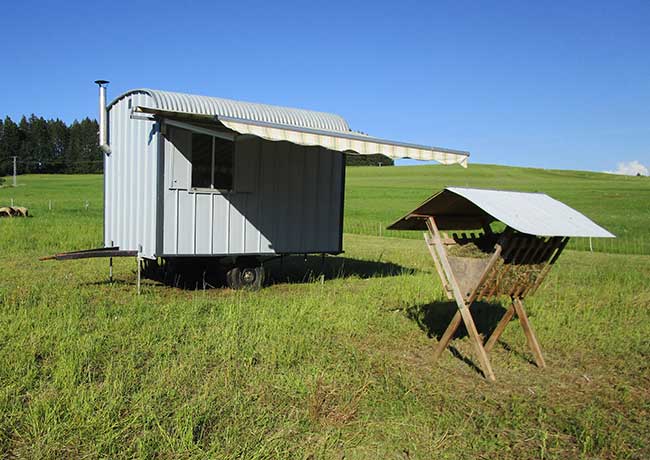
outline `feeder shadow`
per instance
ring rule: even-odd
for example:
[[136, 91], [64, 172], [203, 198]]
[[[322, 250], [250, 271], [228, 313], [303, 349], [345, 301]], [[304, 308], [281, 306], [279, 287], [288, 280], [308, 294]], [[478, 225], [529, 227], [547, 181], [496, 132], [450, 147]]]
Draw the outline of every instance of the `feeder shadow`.
[[468, 357], [462, 354], [455, 346], [449, 345], [448, 348], [452, 355], [457, 359], [458, 359], [466, 364], [473, 370], [479, 374], [484, 375], [483, 371]]
[[501, 347], [506, 351], [513, 354], [524, 361], [528, 362], [530, 364], [535, 366], [537, 365], [535, 361], [525, 354], [517, 350], [512, 348], [510, 345], [505, 342], [501, 340], [498, 341]]
[[[440, 340], [458, 309], [456, 303], [447, 301], [413, 306], [406, 310], [407, 317], [415, 322], [426, 333], [429, 338]], [[486, 342], [507, 310], [500, 303], [484, 302], [476, 302], [469, 308], [478, 332]], [[449, 349], [454, 357], [464, 362], [477, 372], [482, 374], [481, 370], [470, 358], [465, 356], [453, 345], [449, 345]], [[468, 337], [468, 332], [462, 321], [451, 340]], [[521, 353], [514, 350], [506, 343], [499, 341], [504, 349], [513, 353], [529, 362], [533, 362]]]
[[[407, 317], [417, 323], [420, 328], [431, 338], [440, 339], [450, 323], [458, 308], [455, 302], [435, 302], [433, 303], [414, 306], [407, 309]], [[507, 310], [499, 303], [476, 302], [470, 307], [470, 311], [478, 332], [485, 337], [489, 337], [504, 314]], [[452, 339], [468, 337], [468, 332], [462, 322]]]

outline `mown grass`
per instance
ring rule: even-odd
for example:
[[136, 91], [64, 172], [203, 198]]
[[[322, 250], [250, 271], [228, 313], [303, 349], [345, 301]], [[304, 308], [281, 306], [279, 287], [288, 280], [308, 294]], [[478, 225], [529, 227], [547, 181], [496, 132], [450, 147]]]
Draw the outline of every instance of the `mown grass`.
[[[142, 296], [136, 296], [133, 260], [116, 261], [116, 282], [108, 284], [106, 260], [39, 263], [36, 257], [61, 250], [90, 247], [101, 242], [101, 177], [27, 177], [19, 190], [0, 189], [0, 203], [12, 192], [33, 209], [35, 218], [0, 220], [0, 453], [7, 458], [302, 458], [322, 459], [538, 458], [649, 458], [650, 404], [650, 287], [650, 256], [566, 251], [537, 295], [528, 302], [528, 311], [549, 365], [545, 371], [533, 366], [520, 328], [513, 321], [491, 357], [498, 381], [490, 385], [474, 370], [472, 348], [462, 333], [438, 362], [430, 360], [436, 335], [454, 313], [444, 297], [422, 241], [345, 234], [345, 256], [328, 259], [336, 267], [321, 279], [317, 261], [309, 261], [310, 277], [275, 284], [257, 293], [226, 290], [186, 291], [146, 282]], [[502, 305], [482, 305], [475, 311], [480, 332], [487, 333], [502, 312]], [[351, 202], [357, 192], [354, 178], [348, 175]], [[44, 198], [56, 201], [51, 213]], [[280, 281], [285, 267], [275, 266]]]

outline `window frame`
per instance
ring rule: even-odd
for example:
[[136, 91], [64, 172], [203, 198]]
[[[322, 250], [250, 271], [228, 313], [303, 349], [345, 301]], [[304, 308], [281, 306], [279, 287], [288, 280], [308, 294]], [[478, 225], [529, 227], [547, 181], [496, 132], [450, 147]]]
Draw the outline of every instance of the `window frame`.
[[212, 135], [212, 148], [211, 171], [211, 181], [212, 183], [210, 188], [200, 187], [191, 187], [192, 191], [209, 192], [222, 194], [235, 193], [236, 171], [236, 136], [233, 136], [232, 147], [231, 175], [230, 188], [227, 189], [214, 187], [214, 181], [216, 170], [216, 165], [215, 161], [216, 157], [216, 138], [224, 139], [222, 137]]
[[[228, 194], [234, 193], [236, 184], [236, 144], [237, 134], [231, 133], [221, 132], [206, 128], [196, 126], [191, 124], [173, 120], [167, 120], [166, 123], [172, 126], [189, 131], [191, 135], [196, 134], [201, 134], [211, 136], [212, 140], [211, 173], [211, 187], [194, 187], [192, 181], [192, 174], [194, 165], [192, 160], [190, 160], [190, 168], [188, 172], [188, 192], [195, 193]], [[231, 185], [229, 189], [219, 188], [214, 188], [215, 160], [215, 138], [233, 142], [232, 157], [232, 174]], [[193, 141], [190, 135], [190, 153], [192, 155]]]

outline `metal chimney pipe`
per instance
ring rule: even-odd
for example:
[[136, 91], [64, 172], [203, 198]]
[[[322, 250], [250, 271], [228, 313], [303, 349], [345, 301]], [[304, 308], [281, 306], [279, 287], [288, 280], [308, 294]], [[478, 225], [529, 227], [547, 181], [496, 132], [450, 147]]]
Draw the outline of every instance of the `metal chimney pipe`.
[[106, 85], [110, 82], [105, 80], [96, 80], [95, 82], [99, 87], [99, 146], [106, 154], [110, 154], [111, 150], [108, 144], [107, 137], [107, 121], [106, 98]]

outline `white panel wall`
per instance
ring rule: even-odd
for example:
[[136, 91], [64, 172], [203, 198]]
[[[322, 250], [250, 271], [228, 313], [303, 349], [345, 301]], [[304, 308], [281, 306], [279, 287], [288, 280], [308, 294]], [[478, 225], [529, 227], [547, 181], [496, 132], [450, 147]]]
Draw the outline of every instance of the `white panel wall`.
[[304, 147], [285, 142], [272, 142], [250, 137], [237, 139], [235, 152], [234, 191], [229, 193], [194, 192], [185, 184], [181, 183], [182, 177], [191, 177], [191, 165], [186, 161], [187, 134], [178, 129], [170, 129], [164, 137], [165, 175], [163, 183], [164, 206], [162, 255], [211, 255], [333, 252], [341, 251], [342, 188], [344, 171], [342, 154], [318, 147]]
[[109, 125], [109, 143], [112, 153], [105, 157], [105, 203], [104, 242], [105, 246], [117, 246], [125, 250], [140, 250], [144, 257], [155, 257], [156, 249], [156, 242], [158, 146], [157, 125], [152, 121], [130, 119], [130, 108], [139, 105], [150, 105], [150, 96], [140, 93], [134, 93], [113, 105], [108, 113]]

